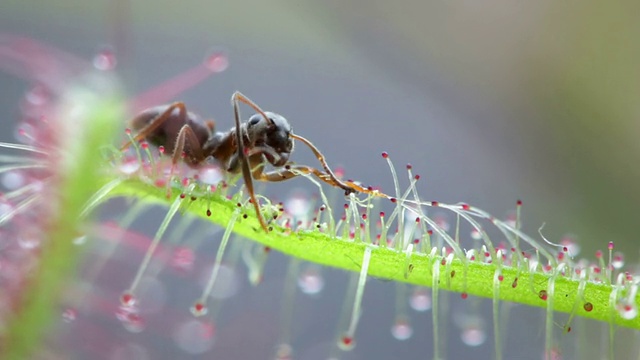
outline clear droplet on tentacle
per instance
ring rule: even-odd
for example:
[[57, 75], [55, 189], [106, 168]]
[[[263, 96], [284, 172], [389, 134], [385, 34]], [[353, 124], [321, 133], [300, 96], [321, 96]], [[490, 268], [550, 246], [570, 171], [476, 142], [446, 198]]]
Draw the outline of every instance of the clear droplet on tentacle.
[[98, 70], [105, 71], [112, 70], [116, 67], [117, 63], [117, 59], [115, 53], [112, 48], [107, 46], [102, 48], [93, 58], [93, 66]]

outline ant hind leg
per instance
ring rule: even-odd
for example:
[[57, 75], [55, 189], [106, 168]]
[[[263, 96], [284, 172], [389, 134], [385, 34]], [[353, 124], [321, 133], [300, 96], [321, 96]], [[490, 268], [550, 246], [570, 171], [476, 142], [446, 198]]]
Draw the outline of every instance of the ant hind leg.
[[[167, 107], [164, 111], [151, 120], [139, 130], [139, 132], [133, 137], [133, 141], [139, 141], [147, 137], [151, 134], [167, 121], [171, 116], [175, 109], [179, 110], [178, 118], [182, 123], [186, 124], [187, 114], [186, 107], [183, 102], [175, 102]], [[142, 121], [146, 115], [146, 111], [131, 120], [131, 125], [135, 128], [138, 122]], [[131, 145], [132, 141], [128, 141], [121, 147], [121, 151], [126, 150]]]

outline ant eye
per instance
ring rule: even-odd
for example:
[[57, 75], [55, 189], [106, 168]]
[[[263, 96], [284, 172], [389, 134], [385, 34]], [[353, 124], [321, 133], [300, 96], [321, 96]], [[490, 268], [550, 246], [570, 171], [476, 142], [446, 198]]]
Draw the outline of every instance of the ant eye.
[[261, 119], [261, 118], [259, 114], [256, 114], [251, 117], [248, 122], [248, 126], [253, 126], [259, 123]]

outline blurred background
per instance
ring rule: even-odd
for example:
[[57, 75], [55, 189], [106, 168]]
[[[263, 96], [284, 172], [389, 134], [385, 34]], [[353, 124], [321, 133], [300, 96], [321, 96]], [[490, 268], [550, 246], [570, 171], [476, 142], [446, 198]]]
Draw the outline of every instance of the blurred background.
[[[588, 258], [612, 240], [632, 264], [639, 258], [636, 223], [640, 215], [640, 142], [636, 140], [640, 129], [640, 49], [639, 3], [634, 1], [528, 2], [490, 1], [430, 2], [412, 1], [208, 1], [124, 0], [83, 2], [68, 0], [49, 2], [4, 0], [0, 7], [0, 32], [31, 37], [89, 60], [108, 45], [118, 57], [117, 68], [129, 96], [134, 96], [199, 63], [211, 50], [227, 52], [230, 68], [181, 95], [190, 110], [215, 119], [220, 130], [232, 127], [231, 93], [238, 89], [265, 109], [285, 115], [296, 132], [312, 140], [325, 154], [330, 164], [345, 168], [346, 176], [393, 192], [393, 182], [380, 153], [387, 150], [398, 167], [410, 162], [421, 177], [419, 189], [424, 199], [451, 202], [465, 201], [503, 218], [513, 210], [517, 199], [522, 199], [524, 231], [535, 235], [541, 224], [546, 222], [545, 236], [553, 242], [573, 233]], [[246, 314], [236, 311], [224, 320], [240, 334], [246, 331], [249, 342], [225, 346], [219, 339], [201, 354], [190, 354], [177, 346], [162, 343], [162, 336], [138, 335], [108, 324], [111, 340], [139, 350], [106, 350], [91, 357], [88, 349], [77, 351], [76, 358], [193, 358], [248, 359], [273, 358], [278, 339], [250, 342], [251, 334], [278, 329], [277, 318], [266, 314], [279, 311], [287, 258], [275, 254], [266, 267], [265, 283], [252, 290], [244, 280], [238, 293], [246, 306], [262, 305]], [[355, 350], [341, 358], [373, 359], [409, 358], [431, 353], [431, 317], [424, 317], [411, 340], [400, 344], [388, 332], [394, 313], [371, 315], [393, 307], [394, 296], [365, 296], [365, 308]], [[317, 344], [332, 343], [334, 322], [317, 330], [327, 311], [338, 314], [348, 277], [341, 272], [325, 269], [327, 288], [298, 315], [305, 319], [294, 337], [295, 359], [321, 359], [330, 356]], [[26, 88], [24, 81], [0, 73], [2, 141], [10, 141], [19, 111], [16, 103]], [[505, 328], [539, 341], [530, 343], [533, 351], [518, 358], [541, 359], [541, 326], [528, 330], [522, 318]], [[436, 331], [451, 332], [448, 349], [451, 358], [481, 354], [474, 348], [458, 349], [460, 331], [448, 326]], [[283, 198], [300, 189], [310, 189], [304, 179], [268, 186], [266, 193]], [[292, 159], [299, 163], [316, 164], [312, 153], [299, 147]], [[211, 265], [216, 246], [206, 244], [208, 251], [196, 253], [198, 262]], [[393, 284], [379, 283], [366, 291], [393, 294]], [[490, 359], [494, 350], [490, 338], [478, 348]], [[186, 318], [189, 301], [171, 306]], [[140, 257], [131, 257], [131, 277]], [[147, 225], [152, 233], [160, 219]], [[239, 305], [223, 305], [222, 312]], [[175, 290], [164, 280], [168, 293]]]

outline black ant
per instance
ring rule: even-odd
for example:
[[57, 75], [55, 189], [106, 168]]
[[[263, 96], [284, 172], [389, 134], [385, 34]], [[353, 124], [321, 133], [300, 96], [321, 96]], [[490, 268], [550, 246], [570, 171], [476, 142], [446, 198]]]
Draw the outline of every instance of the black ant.
[[[131, 127], [138, 132], [132, 140], [137, 141], [144, 139], [156, 146], [164, 146], [165, 153], [172, 154], [172, 162], [174, 166], [181, 157], [188, 166], [197, 167], [211, 156], [227, 171], [234, 174], [241, 172], [262, 229], [268, 232], [267, 226], [262, 216], [259, 205], [255, 197], [252, 179], [275, 182], [287, 180], [302, 174], [312, 174], [324, 182], [344, 190], [346, 194], [361, 192], [379, 196], [387, 196], [379, 192], [364, 188], [350, 181], [344, 182], [338, 179], [328, 166], [322, 153], [308, 140], [301, 136], [294, 134], [290, 125], [284, 117], [278, 114], [264, 111], [240, 92], [235, 92], [231, 98], [235, 119], [235, 127], [225, 132], [215, 132], [215, 124], [213, 120], [204, 121], [194, 113], [188, 112], [183, 101], [147, 109], [131, 120]], [[300, 141], [309, 147], [323, 166], [324, 172], [309, 166], [288, 164], [289, 157], [294, 148], [293, 139]], [[239, 103], [249, 105], [256, 113], [245, 122], [240, 123]], [[278, 169], [268, 172], [264, 172], [265, 161]], [[131, 144], [130, 140], [122, 147], [123, 151]]]

